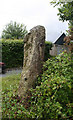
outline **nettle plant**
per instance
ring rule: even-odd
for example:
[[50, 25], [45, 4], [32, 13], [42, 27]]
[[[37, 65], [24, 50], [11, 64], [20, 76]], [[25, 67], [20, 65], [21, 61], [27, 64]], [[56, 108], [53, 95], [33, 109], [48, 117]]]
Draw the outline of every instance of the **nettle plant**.
[[73, 105], [73, 96], [72, 98], [73, 91], [72, 93], [73, 87], [73, 63], [71, 54], [68, 54], [63, 52], [63, 53], [56, 57], [57, 58], [49, 59], [47, 60], [43, 67], [43, 74], [38, 79], [37, 85], [35, 89], [31, 89], [32, 96], [30, 100], [29, 100], [31, 104], [29, 111], [27, 112], [27, 116], [31, 118], [37, 118], [39, 119], [44, 118], [44, 120], [49, 119], [54, 119], [52, 120], [61, 119], [68, 119], [73, 118], [73, 113], [72, 109]]

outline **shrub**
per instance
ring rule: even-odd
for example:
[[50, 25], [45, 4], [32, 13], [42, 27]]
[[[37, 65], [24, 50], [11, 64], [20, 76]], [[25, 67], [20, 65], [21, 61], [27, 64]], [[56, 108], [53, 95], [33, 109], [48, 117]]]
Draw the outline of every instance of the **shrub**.
[[29, 100], [31, 104], [30, 110], [27, 112], [27, 116], [30, 118], [35, 118], [40, 119], [49, 120], [53, 119], [54, 120], [72, 119], [73, 117], [73, 96], [72, 98], [73, 90], [73, 62], [71, 58], [71, 55], [66, 53], [62, 53], [61, 55], [57, 56], [58, 57], [52, 59], [48, 59], [44, 65], [42, 77], [38, 79], [39, 86], [38, 84], [35, 89], [31, 89], [32, 96], [30, 100]]
[[17, 67], [18, 67], [22, 66], [23, 62], [24, 51], [23, 53], [24, 49], [23, 48], [24, 45], [23, 40], [2, 40], [2, 61], [5, 63], [8, 68]]
[[[61, 54], [55, 58], [51, 59], [48, 59], [43, 66], [43, 74], [38, 79], [38, 81], [35, 89], [31, 89], [29, 93], [24, 97], [23, 95], [23, 98], [19, 98], [17, 95], [12, 92], [13, 91], [15, 91], [14, 85], [12, 83], [11, 85], [12, 87], [9, 88], [9, 86], [7, 82], [8, 89], [4, 88], [3, 91], [3, 118], [6, 118], [4, 117], [11, 119], [11, 118], [20, 119], [26, 119], [30, 120], [35, 119], [42, 120], [40, 119], [49, 120], [69, 120], [73, 118], [73, 110], [72, 112], [73, 104], [73, 96], [72, 98], [73, 91], [72, 93], [73, 87], [73, 63], [71, 54], [63, 53]], [[16, 79], [17, 81], [17, 79], [16, 75], [14, 79]], [[9, 79], [11, 79], [10, 77]], [[13, 81], [12, 79], [11, 81]], [[13, 86], [13, 90], [12, 89]], [[5, 83], [5, 80], [4, 81]]]
[[[12, 75], [8, 75], [10, 76], [4, 77], [2, 79], [2, 120], [4, 119], [4, 120], [11, 117], [12, 118], [13, 116], [13, 119], [16, 114], [15, 115], [12, 113], [16, 112], [16, 111], [18, 108], [19, 107], [17, 103], [16, 105], [17, 101], [17, 99], [15, 99], [16, 92], [19, 86], [19, 82], [21, 78], [21, 76], [19, 73], [18, 75], [14, 74]], [[12, 114], [11, 116], [9, 115]]]
[[6, 25], [2, 32], [2, 38], [7, 39], [21, 39], [19, 38], [23, 39], [24, 38], [24, 34], [25, 35], [28, 33], [25, 25], [24, 24], [20, 24], [16, 22], [12, 22], [12, 20], [10, 23]]
[[45, 44], [45, 55], [44, 60], [46, 61], [49, 57], [50, 59], [51, 55], [49, 53], [52, 47], [53, 46], [51, 42], [46, 41]]
[[[23, 40], [2, 40], [2, 60], [6, 65], [8, 68], [17, 67], [19, 67], [23, 65], [24, 51], [24, 44]], [[49, 52], [50, 48], [51, 50], [52, 44], [53, 43], [47, 42], [45, 44], [45, 60], [49, 59], [47, 58], [50, 57]]]

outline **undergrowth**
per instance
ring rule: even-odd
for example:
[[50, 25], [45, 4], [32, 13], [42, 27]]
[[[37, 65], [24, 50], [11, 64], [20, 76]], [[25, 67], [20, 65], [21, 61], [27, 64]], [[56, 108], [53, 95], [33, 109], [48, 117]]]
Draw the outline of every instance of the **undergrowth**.
[[[49, 120], [72, 120], [73, 118], [73, 60], [71, 54], [68, 54], [63, 52], [63, 53], [54, 58], [50, 59], [49, 59], [44, 63], [43, 68], [43, 72], [41, 76], [39, 77], [38, 78], [35, 89], [32, 88], [27, 94], [28, 95], [24, 97], [24, 95], [22, 98], [18, 97], [17, 93], [17, 89], [19, 85], [20, 76], [19, 79], [16, 75], [11, 81], [11, 78], [7, 79], [7, 80], [12, 82], [8, 83], [8, 85], [6, 81], [6, 88], [5, 86], [5, 82], [3, 79], [3, 89], [2, 94], [3, 98], [2, 115], [3, 118], [7, 118], [12, 119], [10, 118], [19, 119], [17, 118], [21, 119], [30, 120], [34, 119], [42, 120], [40, 119]], [[8, 87], [11, 85], [13, 87]], [[16, 81], [16, 83], [14, 82], [12, 81]], [[17, 83], [17, 87], [16, 85]]]

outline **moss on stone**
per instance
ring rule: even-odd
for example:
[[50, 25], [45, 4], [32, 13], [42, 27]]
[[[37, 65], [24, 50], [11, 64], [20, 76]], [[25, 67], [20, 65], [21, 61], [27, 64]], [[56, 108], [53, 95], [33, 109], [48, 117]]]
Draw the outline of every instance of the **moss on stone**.
[[25, 47], [26, 51], [27, 50], [30, 48], [28, 47], [32, 47], [32, 44], [30, 43], [28, 43]]

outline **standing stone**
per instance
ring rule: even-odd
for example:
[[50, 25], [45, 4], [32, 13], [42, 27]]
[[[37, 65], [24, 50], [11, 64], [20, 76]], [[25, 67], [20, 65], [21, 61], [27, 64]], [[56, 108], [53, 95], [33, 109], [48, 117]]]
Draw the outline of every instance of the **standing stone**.
[[40, 26], [37, 26], [31, 29], [29, 33], [25, 36], [24, 41], [24, 57], [23, 68], [21, 78], [20, 85], [19, 83], [18, 95], [21, 96], [25, 95], [29, 89], [34, 87], [37, 77], [42, 71], [42, 65], [44, 58], [45, 41], [45, 29], [44, 27], [39, 25]]

